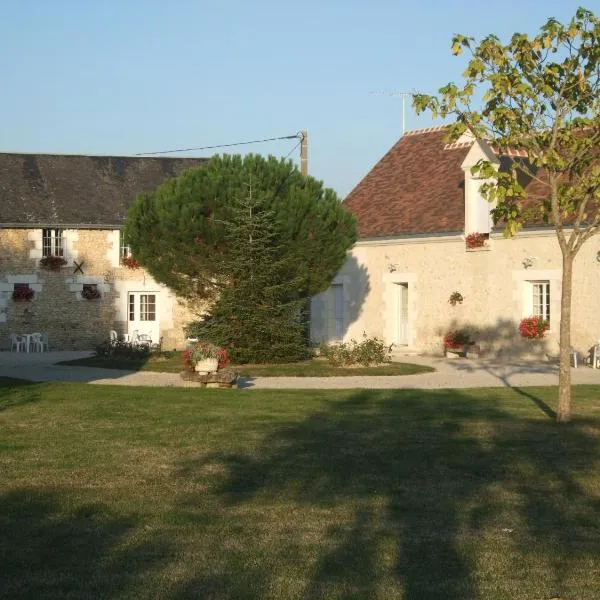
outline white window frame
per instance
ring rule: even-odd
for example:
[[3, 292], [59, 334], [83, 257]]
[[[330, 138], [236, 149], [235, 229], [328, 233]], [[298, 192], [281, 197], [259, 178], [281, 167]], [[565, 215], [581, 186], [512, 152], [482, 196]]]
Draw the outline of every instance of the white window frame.
[[538, 280], [534, 281], [530, 281], [532, 296], [532, 310], [531, 315], [541, 317], [545, 320], [550, 321], [551, 317], [551, 312], [550, 308], [551, 304], [551, 286], [549, 280]]
[[124, 231], [121, 228], [119, 231], [119, 260], [124, 258], [128, 258], [132, 255], [130, 246], [126, 243]]
[[63, 229], [53, 228], [44, 228], [42, 231], [42, 257], [53, 256], [58, 256], [65, 257], [65, 238]]

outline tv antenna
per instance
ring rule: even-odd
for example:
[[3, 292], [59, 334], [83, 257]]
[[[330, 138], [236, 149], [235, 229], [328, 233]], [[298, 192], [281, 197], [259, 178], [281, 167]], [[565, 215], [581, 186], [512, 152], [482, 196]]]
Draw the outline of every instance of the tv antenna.
[[370, 92], [371, 95], [385, 96], [394, 97], [400, 97], [402, 100], [402, 135], [404, 135], [406, 130], [406, 99], [413, 96], [417, 92], [413, 91], [410, 92], [406, 91], [393, 91], [389, 92], [385, 91], [376, 91], [374, 92]]

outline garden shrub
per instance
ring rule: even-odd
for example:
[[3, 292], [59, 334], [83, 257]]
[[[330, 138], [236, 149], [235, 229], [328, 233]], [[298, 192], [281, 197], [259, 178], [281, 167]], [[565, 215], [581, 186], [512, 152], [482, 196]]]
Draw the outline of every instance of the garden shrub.
[[339, 366], [358, 365], [366, 366], [375, 365], [390, 361], [391, 346], [386, 346], [382, 340], [376, 337], [368, 338], [366, 334], [363, 334], [363, 339], [360, 343], [353, 339], [349, 343], [327, 344], [323, 344], [320, 348], [320, 355], [329, 361], [333, 365]]
[[131, 360], [138, 360], [146, 358], [150, 355], [150, 349], [145, 345], [134, 345], [128, 342], [119, 341], [111, 343], [108, 339], [95, 347], [95, 356], [105, 358], [109, 358]]

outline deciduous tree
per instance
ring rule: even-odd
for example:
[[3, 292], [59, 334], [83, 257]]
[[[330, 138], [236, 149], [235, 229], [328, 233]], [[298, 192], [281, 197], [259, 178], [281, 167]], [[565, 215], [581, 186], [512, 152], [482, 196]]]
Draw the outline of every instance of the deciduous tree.
[[[528, 222], [541, 219], [554, 227], [562, 255], [562, 287], [560, 337], [560, 370], [557, 419], [560, 423], [571, 419], [570, 335], [573, 262], [582, 245], [600, 230], [600, 110], [600, 21], [591, 11], [579, 9], [571, 21], [564, 25], [551, 17], [534, 38], [518, 32], [505, 44], [491, 34], [476, 44], [472, 38], [460, 34], [453, 37], [452, 52], [457, 55], [466, 50], [470, 55], [462, 86], [450, 83], [439, 90], [440, 96], [414, 95], [414, 105], [417, 111], [429, 110], [436, 117], [455, 116], [455, 123], [449, 127], [450, 138], [456, 139], [468, 129], [477, 137], [488, 141], [499, 155], [513, 157], [508, 167], [497, 169], [488, 161], [482, 160], [473, 169], [474, 174], [491, 181], [482, 185], [481, 192], [495, 206], [492, 212], [495, 223], [503, 222], [506, 235], [513, 236]], [[544, 192], [539, 196], [527, 195], [524, 182], [535, 178]]]

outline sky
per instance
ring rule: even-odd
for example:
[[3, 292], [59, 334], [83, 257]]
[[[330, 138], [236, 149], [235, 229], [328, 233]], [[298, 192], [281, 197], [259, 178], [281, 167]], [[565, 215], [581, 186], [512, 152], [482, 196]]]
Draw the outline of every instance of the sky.
[[[1, 0], [0, 5], [0, 151], [13, 152], [124, 155], [221, 144], [292, 135], [305, 128], [309, 136], [309, 171], [343, 198], [402, 135], [401, 98], [372, 92], [420, 91], [432, 94], [449, 81], [459, 82], [466, 60], [450, 54], [451, 36], [459, 32], [479, 39], [492, 32], [505, 41], [516, 31], [534, 34], [549, 16], [567, 22], [580, 4], [598, 13], [598, 0], [505, 0], [501, 3], [466, 0], [393, 1], [389, 0], [57, 0]], [[290, 139], [230, 149], [189, 152], [181, 156], [210, 156], [213, 152], [253, 152], [299, 159], [296, 141]], [[427, 115], [418, 116], [407, 106], [407, 130], [438, 125]]]

